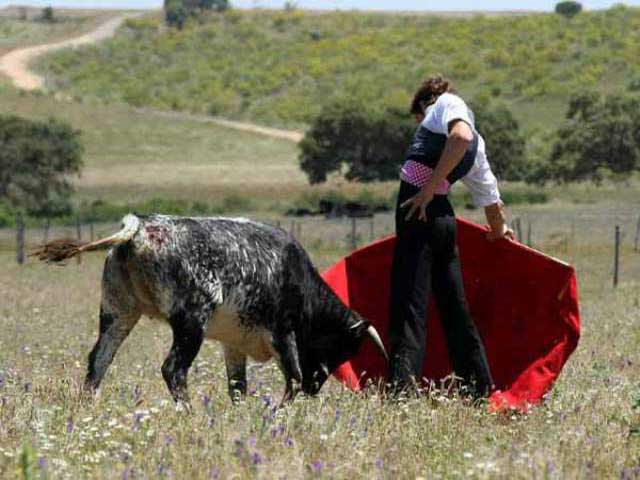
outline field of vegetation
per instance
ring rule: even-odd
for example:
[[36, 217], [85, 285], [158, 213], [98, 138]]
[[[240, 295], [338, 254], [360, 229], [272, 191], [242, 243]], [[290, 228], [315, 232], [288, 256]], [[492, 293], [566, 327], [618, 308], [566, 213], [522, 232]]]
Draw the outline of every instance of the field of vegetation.
[[557, 125], [563, 116], [568, 94], [593, 89], [609, 94], [640, 87], [640, 74], [636, 60], [640, 55], [640, 9], [617, 7], [605, 11], [584, 12], [569, 20], [556, 14], [535, 14], [523, 16], [452, 18], [421, 15], [380, 14], [356, 12], [312, 13], [297, 11], [228, 11], [223, 14], [208, 13], [189, 21], [182, 31], [163, 28], [161, 14], [130, 20], [115, 39], [101, 45], [77, 51], [61, 52], [41, 63], [54, 88], [68, 91], [79, 98], [93, 98], [106, 102], [123, 101], [133, 105], [206, 113], [249, 120], [260, 123], [294, 126], [307, 124], [318, 112], [326, 99], [336, 95], [350, 95], [404, 106], [419, 82], [429, 73], [440, 72], [452, 78], [467, 99], [497, 99], [507, 104], [529, 133]]

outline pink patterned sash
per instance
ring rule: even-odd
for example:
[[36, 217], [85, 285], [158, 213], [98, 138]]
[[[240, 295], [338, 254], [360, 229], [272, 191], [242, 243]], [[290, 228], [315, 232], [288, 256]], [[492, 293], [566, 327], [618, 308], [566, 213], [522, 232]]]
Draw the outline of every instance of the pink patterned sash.
[[[401, 170], [400, 176], [401, 180], [411, 184], [419, 188], [423, 187], [433, 175], [433, 169], [418, 162], [411, 160], [407, 160]], [[438, 195], [448, 195], [450, 184], [445, 178], [437, 187], [435, 193]]]

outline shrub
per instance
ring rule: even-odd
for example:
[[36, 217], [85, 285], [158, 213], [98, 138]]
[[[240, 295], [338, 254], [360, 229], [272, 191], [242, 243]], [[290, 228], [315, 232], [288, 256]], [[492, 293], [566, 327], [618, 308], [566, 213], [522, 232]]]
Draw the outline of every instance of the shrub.
[[73, 189], [67, 179], [69, 174], [79, 173], [82, 165], [82, 147], [80, 143], [80, 132], [71, 128], [68, 124], [52, 119], [45, 121], [33, 121], [14, 116], [1, 115], [0, 121], [0, 199], [14, 208], [22, 209], [33, 215], [59, 215], [70, 211], [70, 199]]
[[516, 181], [526, 179], [528, 164], [525, 155], [526, 140], [520, 130], [519, 124], [509, 109], [502, 105], [492, 106], [486, 103], [476, 102], [472, 103], [477, 129], [485, 139], [488, 158], [494, 173], [499, 179]]
[[315, 119], [300, 144], [300, 165], [312, 184], [326, 181], [327, 175], [346, 167], [345, 178], [349, 180], [368, 181], [394, 179], [398, 177], [398, 169], [404, 159], [405, 152], [415, 126], [410, 116], [396, 108], [374, 106], [369, 102], [350, 97], [342, 97], [326, 104]]
[[610, 172], [619, 177], [629, 173], [640, 167], [640, 101], [639, 97], [613, 96], [603, 98], [593, 93], [584, 93], [571, 97], [565, 122], [558, 131], [546, 169], [545, 179], [552, 179], [562, 182], [581, 180], [601, 181], [605, 172]]
[[556, 4], [555, 8], [555, 12], [568, 18], [572, 18], [573, 17], [582, 11], [582, 6], [580, 3], [573, 1], [563, 1]]

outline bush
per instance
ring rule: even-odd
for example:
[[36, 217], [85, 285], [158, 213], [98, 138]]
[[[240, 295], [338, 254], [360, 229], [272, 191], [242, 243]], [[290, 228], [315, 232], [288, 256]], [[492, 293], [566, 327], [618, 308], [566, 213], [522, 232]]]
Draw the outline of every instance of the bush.
[[528, 165], [525, 153], [526, 141], [520, 130], [519, 125], [509, 109], [502, 105], [493, 106], [476, 102], [472, 104], [475, 116], [476, 128], [485, 140], [488, 159], [495, 175], [502, 180], [520, 181], [526, 178], [528, 171]]
[[582, 11], [582, 6], [580, 3], [573, 1], [563, 1], [556, 4], [555, 8], [555, 12], [568, 18], [572, 18], [573, 17]]
[[597, 183], [601, 181], [606, 173], [613, 173], [614, 179], [626, 176], [634, 170], [640, 168], [640, 97], [612, 96], [603, 98], [594, 93], [584, 93], [571, 97], [565, 122], [558, 131], [545, 172], [545, 179], [551, 179], [563, 182], [582, 180], [590, 180]]
[[313, 122], [300, 144], [300, 165], [312, 184], [326, 181], [328, 174], [341, 170], [346, 167], [345, 178], [349, 180], [368, 181], [394, 179], [398, 177], [398, 172], [415, 126], [410, 116], [406, 113], [394, 108], [374, 106], [369, 102], [359, 100], [352, 97], [342, 97], [326, 104]]
[[73, 189], [67, 179], [68, 175], [79, 173], [82, 165], [82, 147], [80, 143], [80, 132], [73, 129], [67, 124], [54, 119], [46, 121], [33, 121], [14, 116], [0, 115], [0, 194], [0, 200], [15, 208], [24, 210], [33, 215], [61, 215], [71, 210], [70, 199]]

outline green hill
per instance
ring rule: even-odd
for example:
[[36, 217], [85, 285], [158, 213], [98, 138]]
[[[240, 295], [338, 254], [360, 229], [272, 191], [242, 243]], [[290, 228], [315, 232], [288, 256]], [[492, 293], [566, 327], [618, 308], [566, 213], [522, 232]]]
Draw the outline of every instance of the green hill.
[[594, 88], [607, 92], [621, 91], [640, 82], [640, 67], [636, 66], [640, 53], [640, 9], [618, 7], [605, 11], [583, 13], [570, 20], [554, 14], [534, 14], [523, 16], [452, 18], [422, 15], [339, 12], [321, 14], [301, 11], [230, 11], [224, 14], [208, 14], [188, 24], [182, 32], [164, 28], [159, 15], [129, 21], [116, 38], [99, 46], [58, 53], [40, 65], [49, 74], [52, 87], [71, 91], [76, 97], [96, 97], [105, 102], [122, 101], [135, 105], [208, 113], [273, 125], [301, 126], [307, 123], [330, 95], [343, 94], [358, 95], [365, 100], [381, 99], [404, 106], [420, 80], [429, 73], [440, 72], [452, 78], [466, 98], [497, 98], [510, 105], [529, 132], [555, 125], [563, 115], [568, 93]]

